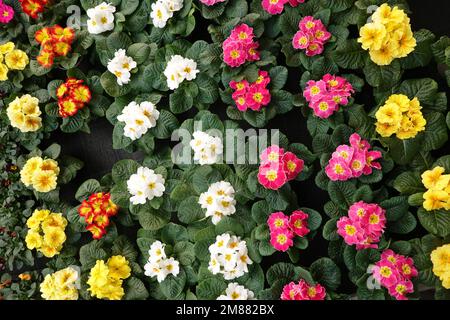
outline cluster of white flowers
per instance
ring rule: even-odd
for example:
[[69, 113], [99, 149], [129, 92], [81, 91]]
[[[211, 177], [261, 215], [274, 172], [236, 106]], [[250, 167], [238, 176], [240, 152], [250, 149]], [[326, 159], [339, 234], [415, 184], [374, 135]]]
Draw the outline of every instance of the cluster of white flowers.
[[114, 30], [114, 13], [117, 9], [112, 5], [102, 1], [102, 3], [93, 8], [88, 9], [87, 12], [89, 19], [87, 20], [88, 32], [92, 34], [99, 34], [104, 32]]
[[157, 277], [157, 281], [160, 282], [164, 281], [166, 277], [170, 274], [174, 276], [178, 275], [180, 270], [179, 267], [179, 262], [173, 258], [167, 258], [165, 251], [165, 245], [159, 241], [152, 242], [149, 252], [148, 250], [149, 256], [147, 263], [144, 266], [145, 271], [145, 275], [151, 277]]
[[229, 283], [224, 295], [220, 295], [217, 299], [218, 300], [256, 300], [253, 291], [247, 289], [243, 286], [238, 284], [239, 283], [231, 282], [233, 283]]
[[153, 25], [158, 28], [164, 28], [168, 20], [172, 17], [174, 13], [182, 9], [183, 5], [183, 0], [158, 0], [151, 5], [151, 12], [150, 16], [152, 20]]
[[147, 200], [151, 200], [156, 197], [161, 197], [165, 189], [165, 185], [164, 187], [165, 180], [162, 175], [154, 173], [154, 170], [144, 167], [139, 167], [136, 174], [131, 175], [131, 176], [127, 182], [127, 186], [129, 193], [133, 196], [130, 198], [130, 202], [135, 205], [138, 204], [145, 204]]
[[132, 58], [127, 56], [125, 49], [120, 49], [115, 52], [113, 59], [109, 61], [107, 67], [109, 71], [117, 77], [117, 83], [121, 86], [128, 83], [131, 77], [131, 70], [136, 68], [137, 64]]
[[117, 120], [125, 123], [124, 134], [127, 138], [128, 137], [133, 140], [139, 139], [143, 135], [151, 128], [156, 127], [156, 122], [159, 117], [159, 112], [154, 104], [150, 102], [146, 101], [139, 104], [133, 101], [129, 104], [123, 109], [121, 114], [117, 118]]
[[181, 83], [185, 80], [191, 81], [195, 79], [197, 74], [199, 71], [197, 68], [197, 64], [194, 60], [183, 57], [179, 55], [173, 55], [168, 62], [166, 67], [164, 71], [164, 74], [167, 79], [167, 84], [170, 89], [173, 90], [177, 89]]
[[235, 191], [232, 185], [228, 182], [224, 181], [220, 181], [212, 184], [208, 189], [208, 190], [200, 195], [198, 203], [200, 204], [203, 209], [206, 209], [205, 217], [212, 217], [212, 223], [217, 224], [221, 220], [223, 216], [226, 216], [234, 214], [236, 210], [235, 207], [236, 202], [234, 196]]
[[225, 280], [231, 280], [239, 277], [248, 272], [248, 265], [253, 263], [248, 255], [248, 250], [245, 241], [241, 241], [239, 237], [229, 235], [229, 234], [225, 233], [216, 237], [216, 242], [209, 246], [210, 258], [208, 269], [214, 274], [222, 273]]
[[191, 147], [194, 152], [194, 160], [198, 162], [201, 165], [210, 164], [214, 164], [219, 160], [219, 156], [223, 154], [223, 145], [222, 140], [218, 137], [214, 137], [204, 132], [200, 131], [195, 131], [193, 134], [193, 138], [190, 142]]

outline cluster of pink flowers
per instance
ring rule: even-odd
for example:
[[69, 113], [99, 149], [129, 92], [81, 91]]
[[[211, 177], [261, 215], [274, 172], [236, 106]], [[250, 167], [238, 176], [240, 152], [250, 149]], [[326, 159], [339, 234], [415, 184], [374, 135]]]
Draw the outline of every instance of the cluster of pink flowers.
[[389, 294], [399, 300], [407, 300], [406, 294], [414, 292], [414, 288], [411, 279], [417, 276], [418, 272], [414, 265], [413, 259], [396, 253], [389, 249], [384, 251], [381, 256], [381, 260], [376, 263], [372, 270], [373, 276], [382, 286], [388, 289]]
[[289, 3], [292, 7], [296, 7], [300, 4], [305, 2], [305, 0], [262, 0], [262, 6], [265, 11], [272, 15], [279, 14], [283, 12], [285, 4]]
[[306, 16], [300, 21], [299, 26], [299, 30], [294, 36], [292, 41], [294, 49], [302, 49], [306, 50], [306, 56], [313, 56], [321, 54], [323, 52], [325, 43], [331, 38], [331, 33], [328, 32], [323, 24], [320, 19], [315, 19], [311, 16]]
[[319, 284], [314, 285], [309, 285], [305, 280], [301, 279], [298, 283], [292, 282], [284, 286], [280, 299], [283, 300], [324, 300], [326, 296], [326, 291], [324, 287]]
[[365, 140], [362, 140], [360, 136], [356, 133], [355, 133], [350, 136], [350, 145], [339, 145], [334, 153], [333, 151], [332, 157], [329, 161], [325, 169], [327, 176], [333, 181], [345, 181], [352, 178], [356, 178], [362, 175], [370, 175], [373, 169], [381, 170], [381, 163], [374, 161], [382, 157], [381, 151], [368, 151], [371, 147], [369, 143]]
[[224, 2], [227, 0], [201, 0], [199, 1], [207, 6], [212, 6], [218, 3]]
[[0, 23], [6, 24], [10, 22], [13, 19], [14, 15], [14, 11], [12, 7], [2, 2], [4, 1], [0, 0]]
[[340, 105], [344, 106], [348, 104], [348, 99], [354, 91], [352, 85], [345, 78], [328, 74], [327, 74], [319, 81], [312, 80], [308, 81], [305, 89], [303, 95], [309, 103], [309, 107], [313, 110], [315, 115], [323, 119], [331, 116], [334, 112], [339, 110]]
[[253, 41], [254, 36], [253, 29], [246, 24], [240, 24], [234, 28], [231, 32], [230, 36], [224, 41], [222, 46], [224, 55], [224, 62], [231, 67], [237, 67], [243, 64], [248, 61], [256, 61], [260, 59], [259, 51], [256, 49], [260, 46], [258, 42]]
[[308, 214], [300, 210], [295, 210], [289, 217], [282, 212], [278, 212], [272, 213], [269, 217], [267, 222], [269, 227], [271, 240], [270, 238], [271, 245], [277, 250], [285, 252], [291, 247], [293, 246], [293, 240], [294, 236], [304, 237], [306, 235], [311, 231], [308, 228]]
[[262, 107], [267, 105], [270, 103], [271, 97], [269, 90], [268, 91], [267, 86], [270, 82], [270, 77], [266, 71], [259, 71], [259, 75], [258, 79], [254, 82], [250, 84], [247, 80], [237, 81], [231, 81], [230, 86], [234, 91], [232, 97], [237, 107], [241, 111], [245, 111], [249, 108], [255, 111], [260, 111]]
[[377, 204], [370, 204], [360, 201], [355, 203], [349, 208], [348, 215], [340, 218], [337, 223], [338, 234], [343, 237], [347, 245], [356, 245], [357, 250], [369, 248], [378, 248], [377, 244], [380, 240], [385, 228], [386, 224], [385, 210]]
[[261, 163], [259, 167], [258, 178], [259, 183], [267, 189], [277, 190], [283, 186], [287, 182], [295, 178], [303, 169], [304, 165], [304, 161], [291, 152], [284, 152], [284, 149], [276, 145], [272, 145], [263, 151], [260, 156]]

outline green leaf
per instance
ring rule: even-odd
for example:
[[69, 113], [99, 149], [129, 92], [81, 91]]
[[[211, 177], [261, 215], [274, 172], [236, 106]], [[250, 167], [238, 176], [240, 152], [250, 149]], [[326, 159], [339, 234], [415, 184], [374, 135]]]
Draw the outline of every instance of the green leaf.
[[439, 236], [444, 237], [450, 234], [450, 214], [445, 210], [439, 210], [427, 211], [423, 208], [419, 208], [418, 213], [418, 217], [421, 224], [426, 230], [435, 235]]
[[338, 47], [333, 53], [334, 61], [341, 67], [347, 69], [354, 69], [363, 68], [366, 56], [366, 52], [362, 49], [359, 43], [355, 39], [351, 39], [344, 42], [340, 45]]
[[170, 110], [174, 113], [177, 114], [182, 113], [190, 109], [193, 105], [193, 98], [191, 94], [184, 89], [184, 87], [180, 87], [174, 91], [169, 97]]
[[445, 118], [441, 113], [434, 112], [427, 114], [426, 113], [425, 118], [427, 122], [425, 127], [423, 151], [429, 151], [438, 149], [444, 145], [447, 142], [448, 138], [447, 128]]
[[409, 164], [418, 153], [421, 149], [424, 139], [424, 134], [419, 134], [414, 138], [402, 140], [395, 137], [387, 138], [382, 138], [381, 141], [388, 146], [389, 150], [389, 154], [395, 162], [401, 165], [405, 165]]
[[115, 163], [112, 169], [112, 176], [113, 180], [117, 183], [121, 182], [125, 182], [129, 179], [132, 174], [135, 174], [140, 166], [136, 161], [129, 159], [125, 159], [119, 161]]
[[146, 206], [138, 211], [138, 216], [140, 225], [147, 230], [156, 230], [160, 229], [170, 221], [171, 214], [161, 209], [157, 210], [153, 209], [150, 205], [146, 205]]
[[384, 66], [380, 66], [374, 63], [368, 58], [365, 65], [363, 70], [367, 81], [370, 85], [374, 87], [378, 87], [389, 88], [394, 86], [401, 78], [402, 72], [400, 64], [398, 60], [394, 60], [390, 65]]
[[338, 218], [334, 218], [332, 219], [327, 221], [324, 226], [322, 234], [324, 239], [331, 241], [336, 241], [340, 239], [340, 237], [338, 233], [337, 232], [337, 224]]
[[144, 63], [147, 59], [151, 51], [151, 50], [150, 46], [144, 43], [135, 43], [131, 45], [127, 48], [127, 53], [138, 65]]
[[228, 232], [230, 232], [238, 236], [243, 236], [244, 234], [244, 230], [241, 224], [235, 219], [231, 217], [225, 216], [219, 221], [215, 227], [215, 229], [217, 234], [222, 234]]
[[402, 173], [395, 179], [394, 184], [394, 188], [398, 191], [403, 194], [411, 194], [419, 192], [423, 192], [425, 189], [423, 185], [422, 184], [420, 174], [416, 172], [412, 172], [408, 171], [409, 172], [404, 172]]
[[160, 283], [160, 287], [163, 294], [169, 299], [174, 299], [178, 297], [182, 292], [185, 286], [186, 282], [186, 274], [183, 269], [180, 268], [180, 273], [176, 276], [171, 275], [173, 274], [168, 275], [165, 280]]
[[433, 105], [436, 99], [436, 95], [438, 90], [438, 86], [437, 82], [430, 78], [426, 78], [422, 79], [412, 79], [403, 81], [399, 88], [398, 93], [402, 93], [406, 95], [411, 99], [417, 97], [420, 103], [423, 104]]
[[201, 207], [198, 203], [198, 197], [196, 196], [191, 196], [180, 202], [180, 204], [178, 210], [178, 219], [183, 223], [189, 224], [190, 223], [200, 220], [205, 217], [205, 213], [203, 211]]
[[408, 211], [409, 207], [406, 196], [398, 196], [382, 201], [380, 204], [381, 207], [386, 210], [386, 217], [388, 221], [396, 221], [403, 217]]
[[195, 261], [195, 254], [194, 245], [191, 243], [186, 241], [176, 242], [173, 251], [173, 252], [177, 259], [180, 263], [181, 265], [188, 266], [192, 265]]
[[270, 78], [270, 86], [272, 90], [279, 90], [283, 88], [287, 80], [288, 75], [288, 71], [286, 67], [282, 66], [277, 66], [272, 68], [271, 68], [269, 72]]
[[127, 300], [144, 300], [148, 298], [149, 294], [143, 282], [137, 278], [133, 277], [131, 277], [125, 281], [124, 288], [125, 294], [124, 299]]
[[214, 300], [224, 292], [227, 287], [227, 284], [223, 281], [216, 278], [209, 278], [202, 281], [197, 285], [196, 290], [196, 294], [199, 300]]
[[417, 222], [415, 218], [411, 213], [407, 212], [407, 213], [403, 215], [400, 219], [392, 223], [388, 224], [388, 230], [391, 232], [401, 234], [407, 234], [411, 232], [416, 228]]
[[341, 208], [346, 209], [352, 204], [352, 197], [356, 189], [355, 185], [351, 182], [345, 181], [347, 182], [337, 181], [330, 181], [328, 184], [328, 190], [331, 200], [340, 206]]
[[94, 193], [101, 192], [101, 188], [100, 184], [97, 180], [93, 179], [89, 179], [81, 184], [76, 193], [75, 196], [76, 199], [81, 202], [86, 199], [92, 194]]
[[310, 267], [310, 272], [314, 279], [319, 283], [323, 285], [328, 289], [334, 291], [339, 287], [341, 280], [341, 273], [338, 266], [329, 258], [320, 258], [313, 263]]

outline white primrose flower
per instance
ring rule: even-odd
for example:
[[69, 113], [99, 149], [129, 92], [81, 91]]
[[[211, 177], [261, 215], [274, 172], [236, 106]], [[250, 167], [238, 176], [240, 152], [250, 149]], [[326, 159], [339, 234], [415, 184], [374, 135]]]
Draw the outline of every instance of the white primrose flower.
[[233, 283], [229, 283], [227, 288], [225, 291], [225, 295], [221, 295], [216, 299], [219, 300], [256, 300], [253, 291], [247, 289], [243, 286], [238, 284], [239, 283], [231, 282]]
[[167, 84], [170, 89], [173, 90], [177, 89], [181, 83], [185, 80], [190, 81], [195, 79], [197, 74], [199, 71], [197, 68], [197, 64], [194, 60], [183, 57], [179, 55], [173, 55], [168, 62], [165, 71], [164, 69], [164, 74], [167, 80]]
[[89, 19], [87, 20], [88, 32], [92, 34], [99, 34], [104, 32], [114, 30], [114, 13], [116, 10], [116, 8], [110, 4], [104, 2], [93, 8], [88, 9], [87, 12]]
[[150, 16], [152, 20], [153, 25], [157, 28], [163, 28], [165, 27], [167, 22], [171, 17], [173, 14], [166, 5], [163, 1], [157, 1], [151, 5], [151, 11]]
[[179, 273], [180, 269], [179, 266], [179, 262], [172, 257], [168, 258], [167, 257], [164, 249], [166, 245], [159, 241], [155, 241], [151, 246], [149, 250], [149, 257], [147, 263], [144, 265], [145, 275], [151, 277], [156, 277], [159, 283], [165, 280], [166, 277], [170, 274], [176, 277]]
[[151, 200], [156, 197], [161, 197], [166, 189], [164, 185], [165, 181], [161, 174], [155, 174], [154, 170], [145, 167], [141, 167], [137, 169], [137, 173], [132, 175], [127, 182], [127, 188], [132, 197], [130, 198], [130, 202], [135, 205], [138, 204], [145, 204], [147, 200]]
[[213, 224], [217, 224], [221, 220], [223, 216], [226, 216], [234, 214], [236, 210], [235, 207], [236, 202], [234, 198], [234, 189], [230, 183], [225, 181], [222, 181], [211, 184], [208, 190], [200, 195], [198, 203], [200, 204], [202, 208], [206, 210], [205, 217], [212, 217]]
[[159, 117], [159, 112], [154, 104], [150, 102], [143, 102], [139, 104], [133, 101], [129, 104], [123, 109], [121, 114], [117, 117], [118, 121], [125, 123], [124, 131], [124, 135], [129, 138], [133, 140], [139, 139], [143, 135], [151, 128], [156, 127], [156, 122]]
[[214, 137], [200, 131], [195, 131], [193, 134], [193, 138], [190, 142], [190, 145], [194, 152], [194, 160], [196, 161], [201, 165], [209, 164], [213, 164], [218, 162], [219, 158], [223, 153], [223, 145], [222, 140], [218, 137]]
[[150, 16], [152, 20], [153, 25], [157, 28], [164, 28], [166, 25], [168, 20], [172, 17], [174, 13], [182, 9], [183, 5], [183, 0], [158, 0], [151, 5], [151, 11]]
[[130, 57], [126, 56], [126, 50], [120, 49], [115, 52], [113, 60], [109, 60], [107, 67], [108, 70], [117, 77], [117, 83], [121, 86], [128, 83], [131, 77], [131, 70], [137, 67], [137, 63]]
[[165, 248], [165, 244], [164, 244], [159, 241], [154, 241], [156, 242], [153, 242], [149, 250], [149, 261], [154, 262], [156, 262], [162, 259], [165, 259], [166, 257]]
[[166, 5], [171, 12], [175, 12], [181, 10], [183, 7], [183, 0], [165, 0]]
[[209, 246], [210, 258], [208, 269], [212, 274], [222, 274], [225, 280], [231, 280], [239, 277], [248, 272], [248, 265], [253, 263], [247, 254], [246, 242], [242, 240], [238, 237], [230, 235], [226, 233], [216, 237], [216, 242]]

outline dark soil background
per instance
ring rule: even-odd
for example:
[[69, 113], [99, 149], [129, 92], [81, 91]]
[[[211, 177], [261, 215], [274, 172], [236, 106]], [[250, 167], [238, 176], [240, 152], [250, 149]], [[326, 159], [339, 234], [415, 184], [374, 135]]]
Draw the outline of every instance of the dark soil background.
[[[90, 178], [99, 178], [110, 171], [115, 162], [121, 159], [130, 158], [140, 160], [144, 156], [140, 153], [130, 153], [112, 148], [112, 132], [113, 128], [106, 119], [102, 118], [90, 123], [91, 133], [66, 134], [59, 132], [53, 135], [51, 140], [45, 142], [46, 145], [55, 142], [61, 144], [63, 154], [72, 155], [84, 161], [85, 165], [71, 184], [62, 188], [62, 199], [75, 204], [74, 194], [81, 183]], [[431, 30], [437, 37], [450, 34], [449, 18], [450, 12], [450, 0], [409, 0], [411, 12], [410, 16], [413, 30], [424, 28]], [[311, 138], [306, 127], [306, 121], [301, 114], [300, 110], [295, 108], [286, 115], [281, 115], [270, 121], [268, 128], [280, 129], [288, 137], [290, 142], [300, 142], [311, 147]], [[303, 182], [293, 182], [292, 186], [298, 196], [300, 206], [310, 207], [322, 212], [323, 205], [328, 199], [327, 193], [316, 187], [313, 177]], [[319, 233], [310, 244], [309, 248], [301, 253], [300, 265], [309, 266], [311, 262], [322, 256], [327, 256], [328, 243]], [[405, 73], [403, 79], [429, 77], [438, 81], [442, 91], [448, 90], [445, 81], [438, 71], [436, 64], [432, 63], [428, 67], [411, 70]], [[211, 42], [207, 29], [209, 22], [196, 15], [197, 23], [195, 38], [191, 36], [192, 41], [202, 39]], [[290, 68], [287, 89], [294, 94], [300, 92], [299, 81], [301, 74], [294, 68]], [[357, 103], [364, 103], [368, 108], [372, 107], [372, 90], [368, 87], [356, 97]], [[265, 269], [275, 262], [288, 259], [286, 254], [276, 254], [263, 260], [263, 269]], [[209, 108], [220, 116], [226, 120], [225, 106], [219, 102]], [[343, 283], [339, 291], [350, 293], [354, 291], [353, 285], [343, 276]], [[407, 238], [424, 235], [424, 231], [418, 226], [413, 235], [409, 234]], [[450, 143], [435, 156], [443, 154], [450, 154]], [[131, 238], [135, 238], [135, 230], [124, 230]], [[196, 112], [193, 110], [181, 116], [186, 119], [190, 117]], [[284, 56], [279, 56], [279, 63], [284, 64]], [[248, 127], [247, 123], [241, 123], [244, 128]]]

